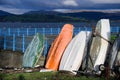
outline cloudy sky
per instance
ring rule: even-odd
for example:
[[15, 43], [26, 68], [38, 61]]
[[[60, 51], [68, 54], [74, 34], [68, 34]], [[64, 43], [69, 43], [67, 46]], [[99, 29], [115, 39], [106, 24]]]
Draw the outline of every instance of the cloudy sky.
[[21, 14], [28, 11], [45, 10], [55, 10], [59, 9], [57, 10], [61, 9], [59, 10], [64, 9], [70, 9], [74, 10], [87, 9], [91, 10], [92, 9], [96, 10], [101, 9], [105, 10], [106, 9], [120, 9], [120, 0], [0, 0], [0, 10], [2, 10], [13, 13], [17, 14]]

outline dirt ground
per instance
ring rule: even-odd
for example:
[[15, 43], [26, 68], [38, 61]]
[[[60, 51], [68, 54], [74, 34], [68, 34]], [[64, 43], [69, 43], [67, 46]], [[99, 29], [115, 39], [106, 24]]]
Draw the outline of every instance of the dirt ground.
[[22, 65], [23, 60], [22, 62], [23, 55], [24, 53], [18, 51], [6, 50], [0, 50], [0, 73], [11, 73], [9, 74], [13, 73], [17, 73], [30, 72], [28, 71], [35, 72], [39, 72], [42, 67], [43, 69], [45, 62], [45, 56], [41, 56], [37, 64], [37, 65], [41, 65], [39, 67], [35, 68], [23, 68]]
[[0, 67], [10, 67], [21, 68], [22, 66], [22, 61], [23, 53], [21, 52], [8, 50], [0, 50]]

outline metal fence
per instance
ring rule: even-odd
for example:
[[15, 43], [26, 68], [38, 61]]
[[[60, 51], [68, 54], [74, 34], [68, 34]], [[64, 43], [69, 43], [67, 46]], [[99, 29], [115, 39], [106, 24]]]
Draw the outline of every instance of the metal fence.
[[[33, 37], [36, 33], [40, 33], [44, 35], [45, 35], [45, 43], [44, 43], [45, 45], [43, 54], [46, 55], [48, 50], [49, 50], [49, 48], [51, 44], [51, 43], [54, 39], [46, 37], [49, 35], [58, 35], [61, 30], [61, 28], [59, 27], [57, 28], [0, 28], [0, 48], [5, 49], [5, 50], [8, 49], [15, 51], [22, 51], [24, 53], [28, 45], [31, 41]], [[91, 31], [92, 29], [89, 27], [75, 27], [74, 30], [74, 35], [75, 35], [79, 32], [83, 30]], [[120, 27], [111, 27], [111, 32], [114, 33], [118, 33], [120, 29]]]
[[[0, 36], [1, 36], [5, 35], [10, 36], [14, 34], [17, 34], [15, 35], [20, 36], [24, 34], [26, 36], [36, 35], [34, 34], [39, 33], [46, 35], [54, 35], [59, 34], [59, 33], [61, 29], [60, 27], [56, 28], [0, 28]], [[78, 28], [74, 28], [74, 34], [76, 34], [80, 31], [83, 30], [87, 30], [91, 31], [91, 28], [90, 27], [86, 28], [84, 27], [80, 27]]]
[[[24, 53], [27, 47], [32, 40], [33, 38], [33, 36], [26, 36], [23, 34], [22, 36], [18, 36], [14, 34], [11, 36], [5, 35], [0, 37], [0, 49], [9, 50], [16, 51], [20, 51]], [[53, 40], [53, 38], [51, 42], [49, 41], [52, 39], [45, 37], [45, 40], [44, 47], [45, 45], [43, 55], [46, 55], [49, 48], [50, 44]]]
[[[18, 36], [23, 36], [21, 35], [29, 36], [37, 34], [35, 33], [40, 33], [46, 35], [51, 35], [49, 34], [54, 35], [60, 34], [59, 33], [61, 29], [60, 27], [56, 28], [0, 28], [0, 36], [5, 36], [3, 35], [12, 36], [14, 34], [16, 34]], [[84, 30], [91, 31], [92, 30], [91, 27], [75, 27], [74, 30], [74, 34], [76, 34], [80, 31]], [[118, 33], [120, 29], [120, 27], [111, 27], [111, 33]]]

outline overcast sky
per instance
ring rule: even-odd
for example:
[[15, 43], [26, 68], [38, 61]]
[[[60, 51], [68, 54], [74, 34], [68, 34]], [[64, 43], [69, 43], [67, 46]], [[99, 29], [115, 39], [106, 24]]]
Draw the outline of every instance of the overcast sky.
[[47, 10], [62, 9], [71, 9], [75, 10], [79, 9], [77, 10], [84, 9], [120, 9], [120, 0], [0, 0], [0, 10], [2, 10], [17, 14], [21, 14], [28, 11], [41, 10]]

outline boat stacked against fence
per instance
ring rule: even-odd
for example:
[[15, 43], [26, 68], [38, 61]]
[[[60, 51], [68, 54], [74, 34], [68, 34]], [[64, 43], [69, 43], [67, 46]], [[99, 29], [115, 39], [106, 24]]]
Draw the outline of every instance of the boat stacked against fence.
[[[22, 59], [19, 59], [21, 63], [19, 63], [20, 65], [20, 67], [11, 66], [15, 69], [13, 70], [21, 70], [21, 72], [27, 72], [38, 71], [42, 72], [51, 71], [69, 72], [75, 75], [79, 73], [100, 75], [104, 73], [101, 73], [107, 70], [105, 69], [109, 69], [111, 75], [113, 71], [115, 74], [119, 74], [120, 72], [120, 36], [119, 32], [118, 35], [115, 41], [113, 42], [110, 41], [111, 34], [110, 27], [109, 19], [102, 19], [97, 23], [96, 28], [91, 31], [80, 31], [78, 34], [74, 35], [73, 30], [73, 25], [69, 24], [65, 24], [61, 30], [60, 34], [57, 36], [55, 36], [55, 39], [51, 41], [52, 43], [49, 48], [49, 51], [46, 52], [49, 54], [46, 54], [45, 59], [41, 59], [43, 58], [41, 57], [44, 51], [45, 47], [44, 42], [45, 44], [45, 36], [38, 33], [35, 35], [27, 47], [24, 54], [23, 55]], [[6, 66], [0, 68], [1, 70], [2, 71], [7, 68]], [[41, 63], [38, 63], [42, 60], [43, 60], [42, 65], [42, 69], [39, 67], [41, 67]]]

